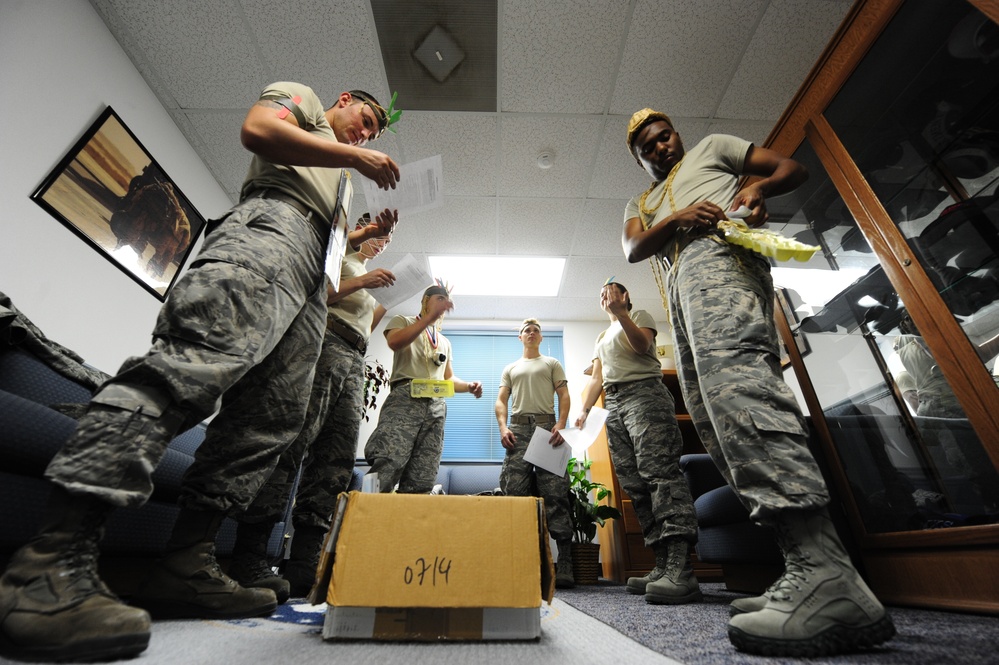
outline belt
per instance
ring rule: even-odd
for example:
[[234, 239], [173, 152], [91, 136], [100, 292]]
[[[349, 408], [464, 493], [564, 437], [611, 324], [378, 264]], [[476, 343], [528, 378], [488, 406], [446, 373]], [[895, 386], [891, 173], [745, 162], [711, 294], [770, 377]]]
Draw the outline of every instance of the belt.
[[401, 379], [390, 382], [390, 390], [393, 390], [397, 388], [410, 383], [412, 379]]
[[357, 351], [363, 355], [366, 353], [368, 342], [364, 337], [348, 326], [329, 316], [327, 322], [327, 329], [341, 338]]
[[539, 424], [552, 424], [556, 422], [555, 414], [518, 414], [510, 416], [510, 424], [525, 424], [530, 425]]
[[616, 383], [606, 384], [603, 385], [603, 389], [605, 393], [612, 394], [616, 393], [628, 386], [642, 383], [647, 381], [650, 382], [661, 382], [662, 378], [650, 377], [649, 378], [632, 381]]
[[306, 206], [300, 201], [292, 196], [278, 190], [265, 188], [256, 190], [250, 193], [244, 200], [248, 200], [258, 198], [263, 198], [280, 201], [292, 207], [304, 217], [307, 219], [311, 219], [313, 215], [313, 211]]

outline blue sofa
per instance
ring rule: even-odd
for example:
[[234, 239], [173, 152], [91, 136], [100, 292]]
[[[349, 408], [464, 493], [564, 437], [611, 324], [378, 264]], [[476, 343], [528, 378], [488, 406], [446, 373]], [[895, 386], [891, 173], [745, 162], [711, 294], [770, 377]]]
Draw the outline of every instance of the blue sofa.
[[[0, 466], [0, 505], [4, 506], [0, 522], [0, 563], [4, 563], [14, 551], [34, 535], [40, 525], [50, 486], [42, 475], [49, 461], [75, 429], [76, 420], [58, 410], [74, 405], [80, 408], [91, 398], [92, 388], [59, 373], [34, 354], [16, 345], [0, 343]], [[111, 515], [101, 547], [107, 566], [129, 567], [162, 553], [178, 511], [176, 504], [182, 479], [204, 437], [204, 426], [200, 425], [176, 436], [154, 473], [154, 492], [149, 501], [141, 508], [116, 510]], [[499, 486], [500, 463], [475, 464], [454, 463], [441, 465], [437, 480], [445, 494], [475, 494], [492, 491]], [[272, 533], [268, 551], [276, 563], [283, 559], [290, 521], [287, 513]], [[220, 529], [217, 541], [217, 555], [223, 560], [231, 553], [235, 538], [236, 522], [228, 518]], [[361, 460], [355, 470], [350, 489], [359, 489], [368, 466]]]
[[772, 529], [751, 522], [748, 512], [725, 481], [708, 454], [682, 454], [679, 464], [691, 490], [698, 523], [697, 559], [703, 562], [721, 565], [726, 586], [729, 590], [758, 594], [777, 578], [783, 571], [783, 557], [778, 547]]
[[[493, 492], [499, 489], [500, 462], [445, 462], [440, 465], [437, 477], [436, 484], [440, 485], [440, 493], [447, 495], [474, 495]], [[349, 490], [358, 490], [362, 488], [363, 478], [369, 468], [364, 460], [358, 460], [355, 466]]]
[[[4, 434], [0, 439], [0, 459], [4, 460], [0, 478], [0, 496], [5, 506], [0, 531], [0, 553], [9, 554], [34, 534], [39, 524], [50, 487], [42, 475], [51, 458], [74, 431], [77, 421], [62, 411], [68, 411], [70, 405], [80, 408], [90, 400], [92, 389], [61, 374], [30, 352], [16, 346], [0, 345], [0, 429]], [[178, 510], [175, 506], [182, 478], [204, 436], [204, 426], [200, 425], [176, 436], [154, 473], [154, 492], [148, 503], [140, 508], [117, 510], [112, 513], [101, 547], [104, 554], [151, 555], [161, 553]], [[220, 532], [219, 553], [231, 551], [235, 530], [230, 520]]]

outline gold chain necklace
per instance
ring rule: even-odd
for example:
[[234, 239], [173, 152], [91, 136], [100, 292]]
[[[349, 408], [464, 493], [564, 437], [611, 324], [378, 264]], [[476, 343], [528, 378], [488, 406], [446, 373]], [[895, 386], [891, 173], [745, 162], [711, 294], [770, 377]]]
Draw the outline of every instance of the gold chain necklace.
[[668, 194], [673, 211], [675, 211], [675, 203], [673, 199], [672, 188], [673, 181], [684, 159], [683, 156], [671, 170], [666, 179], [663, 191], [659, 200], [652, 208], [646, 206], [647, 199], [657, 185], [657, 182], [653, 182], [650, 186], [641, 196], [639, 201], [640, 211], [645, 215], [652, 216], [661, 206]]
[[[645, 207], [645, 200], [655, 187], [657, 183], [653, 183], [640, 199], [640, 209], [642, 213], [651, 217], [659, 208], [668, 195], [671, 208], [671, 214], [677, 210], [673, 192], [673, 182], [684, 158], [681, 158], [667, 176], [663, 189], [663, 193], [659, 201], [654, 208], [650, 210]], [[660, 295], [662, 304], [669, 318], [670, 310], [661, 268], [657, 260], [655, 253], [649, 260]], [[646, 229], [650, 228], [643, 218], [642, 222]], [[674, 264], [677, 257], [674, 255]]]

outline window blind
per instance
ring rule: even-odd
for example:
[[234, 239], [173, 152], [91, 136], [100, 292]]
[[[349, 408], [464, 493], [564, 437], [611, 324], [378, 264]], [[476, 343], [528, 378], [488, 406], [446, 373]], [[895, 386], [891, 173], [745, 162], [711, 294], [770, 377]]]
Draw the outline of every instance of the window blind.
[[[466, 381], [482, 381], [484, 394], [479, 400], [461, 392], [448, 400], [443, 453], [442, 459], [448, 461], [501, 461], [506, 453], [499, 441], [499, 433], [494, 410], [503, 368], [523, 356], [523, 346], [515, 331], [504, 331], [445, 329], [444, 334], [452, 344], [452, 367], [456, 376]], [[562, 331], [545, 331], [540, 348], [542, 354], [556, 358], [564, 365]]]

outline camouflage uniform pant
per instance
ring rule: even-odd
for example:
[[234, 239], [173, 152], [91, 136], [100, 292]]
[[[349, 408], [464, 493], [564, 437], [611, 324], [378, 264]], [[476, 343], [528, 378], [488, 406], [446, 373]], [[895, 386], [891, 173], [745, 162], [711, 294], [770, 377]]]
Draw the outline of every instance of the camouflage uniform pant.
[[316, 527], [327, 529], [339, 493], [347, 490], [353, 470], [361, 420], [363, 415], [364, 356], [335, 333], [327, 330], [316, 369], [304, 428], [291, 446], [282, 453], [278, 465], [240, 520], [249, 523], [274, 523], [280, 520], [286, 508], [300, 468], [303, 472], [295, 495], [292, 521], [295, 527]]
[[507, 496], [530, 496], [541, 497], [544, 502], [549, 533], [557, 542], [571, 540], [573, 532], [569, 513], [569, 475], [559, 476], [524, 461], [524, 456], [536, 425], [511, 423], [509, 427], [517, 439], [514, 450], [506, 450], [500, 476], [500, 487]]
[[410, 383], [406, 381], [392, 388], [388, 397], [380, 408], [378, 423], [365, 445], [364, 454], [371, 467], [368, 473], [377, 473], [381, 492], [391, 492], [398, 482], [398, 493], [426, 494], [432, 490], [437, 478], [443, 447], [446, 412], [446, 401], [442, 398], [413, 398], [410, 394]]
[[660, 378], [648, 379], [617, 384], [606, 391], [605, 407], [610, 411], [606, 422], [610, 455], [618, 482], [631, 499], [642, 528], [645, 544], [650, 547], [668, 538], [681, 537], [693, 544], [697, 539], [697, 524], [690, 489], [679, 467], [682, 441], [676, 420], [674, 400]]
[[784, 509], [815, 509], [828, 504], [829, 497], [825, 482], [807, 445], [805, 425], [795, 398], [781, 374], [774, 316], [774, 296], [768, 261], [749, 250], [708, 238], [696, 239], [684, 249], [670, 274], [669, 292], [677, 366], [685, 402], [704, 447], [755, 520], [766, 523]]
[[256, 199], [240, 204], [215, 224], [196, 260], [172, 290], [157, 319], [152, 347], [146, 355], [127, 359], [118, 374], [99, 389], [75, 433], [47, 468], [46, 477], [74, 492], [90, 494], [119, 507], [141, 505], [153, 491], [152, 474], [173, 435], [183, 427], [193, 425], [212, 413], [221, 397], [222, 405], [183, 480], [181, 505], [194, 509], [239, 512], [248, 506], [276, 464], [280, 453], [296, 438], [302, 426], [325, 324], [324, 239], [314, 225], [285, 203]]

